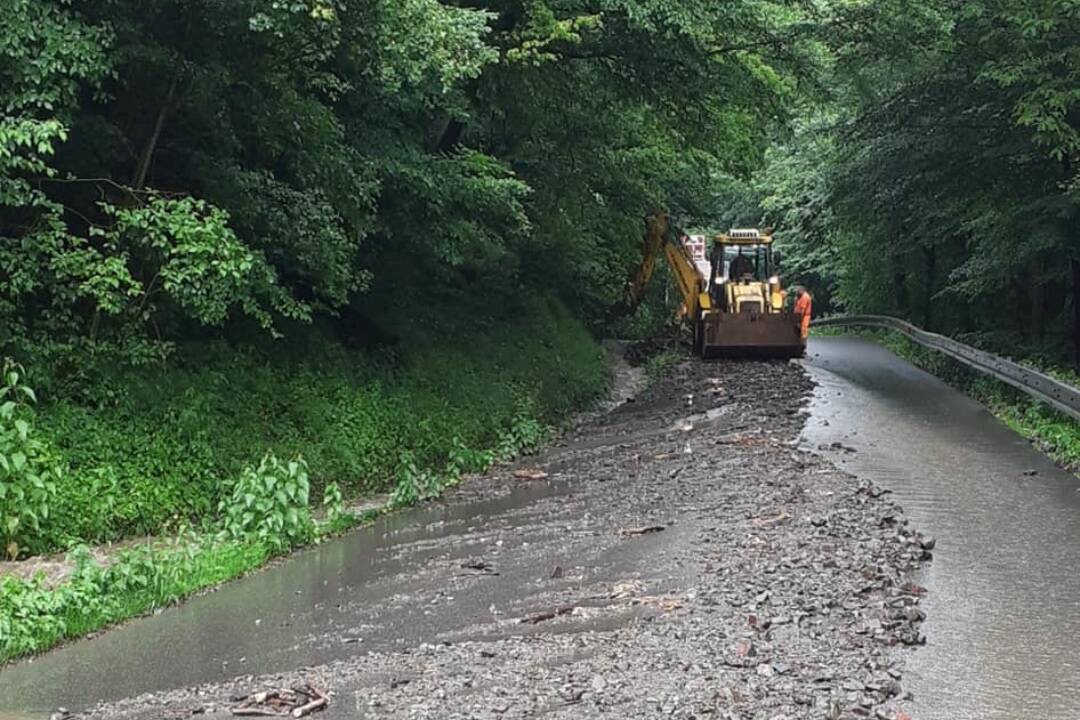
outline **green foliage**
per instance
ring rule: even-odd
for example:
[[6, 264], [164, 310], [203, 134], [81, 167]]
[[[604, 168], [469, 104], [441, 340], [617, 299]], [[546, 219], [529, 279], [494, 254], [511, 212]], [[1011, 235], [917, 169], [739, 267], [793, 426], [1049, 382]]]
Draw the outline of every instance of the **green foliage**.
[[496, 453], [490, 449], [479, 450], [467, 447], [460, 439], [455, 437], [452, 442], [448, 455], [447, 474], [452, 478], [458, 478], [464, 474], [471, 473], [481, 473], [486, 471], [496, 463]]
[[651, 356], [646, 360], [645, 367], [646, 375], [650, 382], [654, 382], [660, 379], [665, 373], [682, 359], [682, 355], [675, 351], [667, 350]]
[[49, 587], [42, 577], [23, 581], [11, 575], [0, 579], [0, 662], [47, 649], [66, 639], [81, 636], [110, 624], [168, 605], [197, 591], [253, 569], [268, 559], [268, 549], [261, 544], [221, 543], [204, 536], [184, 536], [174, 542], [157, 546], [144, 546], [125, 551], [106, 567], [97, 563], [84, 545], [72, 551], [75, 568], [70, 577], [56, 587]]
[[161, 360], [179, 343], [225, 336], [251, 337], [249, 325], [286, 336], [302, 321], [335, 319], [381, 276], [396, 282], [402, 266], [417, 271], [408, 283], [485, 297], [527, 289], [557, 292], [584, 318], [600, 321], [622, 292], [622, 278], [634, 262], [642, 217], [660, 206], [678, 214], [710, 210], [721, 171], [744, 175], [760, 163], [770, 135], [798, 87], [793, 77], [819, 62], [799, 11], [783, 1], [743, 1], [710, 5], [630, 0], [586, 6], [564, 0], [461, 4], [431, 0], [308, 0], [270, 5], [259, 0], [139, 3], [132, 0], [74, 5], [64, 0], [14, 0], [0, 14], [0, 228], [0, 346], [49, 375], [70, 376], [86, 357], [131, 365]]
[[1070, 263], [1080, 263], [1080, 197], [1077, 193], [1080, 153], [1079, 16], [1073, 1], [978, 0], [956, 4], [926, 0], [915, 3], [835, 3], [830, 10], [861, 31], [857, 37], [828, 39], [836, 68], [824, 78], [830, 94], [806, 109], [793, 137], [771, 154], [769, 168], [753, 192], [768, 223], [776, 225], [792, 263], [788, 268], [816, 290], [818, 308], [895, 314], [992, 349], [1018, 355], [1048, 355], [1060, 364], [1080, 329], [1066, 336], [1079, 291], [1070, 275]]
[[341, 526], [347, 519], [344, 507], [344, 500], [342, 492], [337, 482], [331, 482], [326, 485], [323, 492], [322, 507], [326, 514], [325, 521], [325, 527], [334, 528]]
[[552, 437], [552, 429], [539, 420], [540, 412], [533, 395], [524, 395], [519, 398], [514, 417], [509, 425], [498, 432], [494, 450], [496, 459], [500, 461], [508, 461], [520, 455], [535, 452]]
[[283, 464], [271, 453], [267, 453], [256, 467], [245, 467], [231, 487], [229, 495], [220, 501], [217, 511], [222, 515], [223, 539], [257, 542], [267, 545], [277, 553], [284, 552], [313, 539], [315, 527], [310, 514], [310, 485], [307, 465], [301, 457]]
[[444, 470], [419, 468], [414, 452], [404, 451], [400, 454], [390, 505], [396, 508], [405, 507], [436, 498], [448, 487], [455, 485], [459, 482], [463, 473], [485, 471], [498, 462], [507, 462], [521, 455], [534, 452], [552, 437], [552, 428], [539, 419], [540, 411], [533, 396], [522, 395], [510, 424], [496, 432], [494, 444], [490, 449], [478, 450], [467, 448], [458, 437], [453, 439]]
[[140, 368], [83, 367], [87, 383], [74, 398], [69, 384], [47, 383], [51, 395], [66, 393], [70, 397], [41, 406], [34, 430], [69, 467], [56, 481], [57, 493], [41, 535], [46, 550], [79, 541], [101, 543], [136, 535], [170, 533], [188, 522], [209, 530], [223, 500], [230, 503], [235, 493], [229, 482], [257, 469], [261, 459], [271, 448], [278, 458], [305, 457], [315, 500], [334, 482], [346, 497], [394, 489], [403, 450], [410, 452], [417, 469], [449, 477], [482, 470], [508, 453], [533, 448], [540, 429], [600, 395], [609, 383], [605, 356], [583, 327], [558, 306], [533, 301], [511, 311], [515, 321], [483, 316], [468, 306], [434, 308], [432, 318], [423, 318], [415, 309], [400, 307], [403, 316], [413, 318], [416, 335], [403, 338], [395, 353], [349, 350], [313, 332], [283, 357], [274, 345], [262, 352], [237, 350], [220, 344], [178, 347], [166, 371], [154, 363]]
[[24, 371], [10, 360], [4, 360], [0, 382], [0, 546], [10, 558], [48, 548], [51, 539], [47, 532], [51, 513], [55, 511], [57, 484], [61, 476], [59, 463], [37, 431], [31, 406], [35, 399], [34, 391], [23, 382]]
[[406, 450], [401, 452], [396, 473], [396, 481], [390, 499], [390, 506], [397, 508], [410, 506], [420, 502], [436, 498], [441, 492], [446, 484], [446, 479], [433, 469], [422, 469], [418, 467], [415, 456], [411, 451]]

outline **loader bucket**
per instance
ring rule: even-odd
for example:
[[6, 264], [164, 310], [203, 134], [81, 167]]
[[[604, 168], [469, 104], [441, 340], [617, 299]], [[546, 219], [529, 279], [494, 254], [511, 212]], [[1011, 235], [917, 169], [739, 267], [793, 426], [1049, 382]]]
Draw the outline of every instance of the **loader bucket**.
[[750, 312], [736, 313], [709, 313], [703, 320], [704, 340], [701, 350], [704, 358], [793, 358], [805, 356], [805, 344], [801, 336], [798, 319], [791, 313], [764, 315]]

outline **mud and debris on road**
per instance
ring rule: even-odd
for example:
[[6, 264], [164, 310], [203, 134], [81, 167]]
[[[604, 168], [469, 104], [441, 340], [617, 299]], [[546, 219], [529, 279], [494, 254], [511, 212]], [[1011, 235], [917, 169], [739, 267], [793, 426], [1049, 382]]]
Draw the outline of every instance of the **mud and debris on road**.
[[811, 383], [797, 363], [686, 361], [629, 403], [577, 427], [541, 456], [468, 484], [443, 500], [450, 509], [513, 494], [515, 486], [549, 484], [552, 492], [531, 497], [527, 507], [507, 507], [456, 522], [381, 548], [395, 559], [398, 570], [351, 589], [332, 612], [336, 618], [295, 643], [297, 648], [325, 648], [324, 662], [300, 668], [274, 668], [208, 685], [164, 691], [92, 707], [86, 718], [228, 717], [231, 699], [278, 687], [322, 687], [333, 696], [319, 717], [470, 718], [582, 717], [763, 719], [904, 717], [903, 671], [906, 648], [923, 643], [921, 591], [909, 575], [929, 557], [934, 543], [912, 530], [888, 495], [797, 446]]

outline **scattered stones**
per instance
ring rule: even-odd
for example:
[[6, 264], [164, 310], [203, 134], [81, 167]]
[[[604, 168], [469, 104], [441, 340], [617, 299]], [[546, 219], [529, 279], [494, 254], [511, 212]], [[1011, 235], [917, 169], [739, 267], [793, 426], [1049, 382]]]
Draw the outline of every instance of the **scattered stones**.
[[238, 716], [287, 717], [301, 718], [325, 708], [329, 703], [329, 694], [309, 684], [302, 686], [261, 691], [247, 695], [234, 697], [239, 704], [231, 708], [231, 715]]
[[[809, 381], [797, 364], [758, 362], [686, 362], [657, 380], [635, 401], [574, 428], [555, 446], [531, 461], [569, 486], [493, 514], [487, 504], [501, 492], [522, 491], [505, 469], [492, 480], [467, 481], [445, 500], [448, 516], [482, 500], [483, 519], [385, 546], [400, 571], [377, 579], [377, 593], [357, 586], [348, 600], [354, 620], [347, 625], [300, 623], [281, 642], [296, 643], [304, 658], [321, 645], [337, 660], [277, 677], [227, 679], [221, 684], [137, 698], [91, 709], [86, 717], [149, 720], [228, 708], [228, 694], [254, 687], [295, 687], [316, 672], [319, 683], [350, 699], [340, 712], [383, 717], [448, 720], [543, 717], [714, 718], [720, 720], [903, 719], [903, 655], [923, 641], [923, 589], [910, 580], [936, 544], [909, 527], [887, 490], [850, 476], [797, 445]], [[527, 468], [512, 473], [517, 480], [543, 480]], [[340, 649], [361, 635], [364, 645], [348, 653]], [[694, 429], [682, 430], [692, 413]]]

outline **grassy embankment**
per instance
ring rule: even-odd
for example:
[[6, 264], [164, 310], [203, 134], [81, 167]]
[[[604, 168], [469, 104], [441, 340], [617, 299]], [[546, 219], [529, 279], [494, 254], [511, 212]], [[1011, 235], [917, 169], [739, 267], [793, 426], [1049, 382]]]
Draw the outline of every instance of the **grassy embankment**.
[[[609, 381], [605, 355], [583, 327], [554, 302], [537, 301], [501, 317], [466, 311], [418, 319], [389, 346], [359, 351], [317, 338], [263, 352], [216, 346], [182, 347], [167, 369], [102, 373], [76, 391], [43, 397], [31, 418], [31, 433], [45, 448], [36, 462], [55, 465], [60, 474], [47, 498], [48, 513], [20, 537], [24, 554], [70, 549], [75, 570], [60, 585], [10, 576], [0, 581], [0, 662], [46, 649], [57, 643], [159, 607], [258, 567], [274, 556], [364, 521], [343, 511], [342, 498], [389, 491], [395, 508], [434, 497], [462, 476], [537, 448], [562, 416], [602, 395]], [[159, 539], [120, 553], [105, 567], [93, 560], [85, 546], [145, 535]], [[311, 511], [321, 497], [326, 520], [315, 520]]]
[[[885, 330], [815, 330], [815, 334], [856, 335], [874, 340], [921, 368], [951, 384], [985, 405], [1000, 419], [1016, 432], [1031, 441], [1065, 468], [1074, 473], [1080, 472], [1080, 424], [1043, 403], [1038, 402], [1026, 394], [989, 376], [974, 371], [946, 356], [918, 345], [899, 333]], [[1080, 376], [1071, 370], [1028, 362], [1021, 362], [1073, 385], [1080, 386]]]

